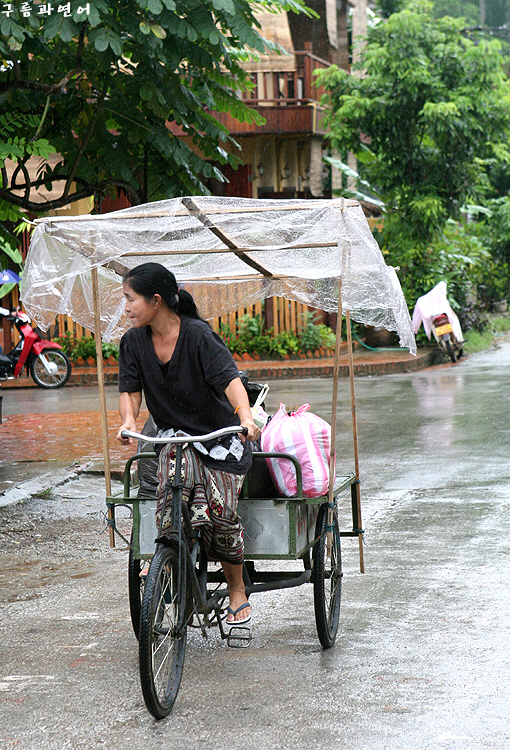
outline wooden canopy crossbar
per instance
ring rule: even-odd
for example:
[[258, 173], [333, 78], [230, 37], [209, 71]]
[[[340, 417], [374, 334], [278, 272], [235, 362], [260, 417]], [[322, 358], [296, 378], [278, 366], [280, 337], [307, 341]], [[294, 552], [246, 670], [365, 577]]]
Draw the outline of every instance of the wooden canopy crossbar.
[[[145, 218], [147, 219], [169, 217], [186, 217], [190, 215], [189, 211], [164, 211], [151, 213], [144, 212], [138, 213], [126, 213], [119, 216], [115, 216], [115, 212], [103, 214], [89, 214], [74, 216], [42, 217], [34, 220], [33, 224], [56, 221], [60, 222], [63, 221], [67, 222], [71, 221], [115, 220], [119, 221], [128, 219], [139, 218]], [[257, 207], [253, 206], [238, 208], [231, 207], [227, 208], [210, 208], [202, 211], [208, 215], [212, 214], [243, 213], [255, 213], [275, 211], [297, 211], [317, 209], [314, 201], [303, 201], [303, 203], [287, 206], [271, 206]], [[346, 200], [342, 198], [335, 202], [323, 205], [326, 207], [338, 207], [342, 208], [357, 207], [360, 202], [353, 200]]]
[[[172, 250], [136, 251], [130, 251], [122, 254], [122, 257], [168, 256], [172, 255], [201, 254], [213, 254], [224, 253], [230, 251], [234, 251], [234, 248], [226, 247], [227, 248], [187, 249]], [[330, 242], [328, 243], [309, 243], [296, 245], [248, 248], [236, 247], [235, 251], [242, 253], [255, 252], [277, 252], [290, 250], [307, 249], [316, 249], [336, 247], [338, 242]]]

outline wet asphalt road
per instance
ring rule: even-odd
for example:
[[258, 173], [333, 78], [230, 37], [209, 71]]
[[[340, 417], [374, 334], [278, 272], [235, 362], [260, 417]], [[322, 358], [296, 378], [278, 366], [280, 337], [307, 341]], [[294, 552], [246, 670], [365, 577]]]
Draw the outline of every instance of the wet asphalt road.
[[[183, 682], [172, 716], [158, 724], [146, 712], [138, 684], [137, 647], [127, 614], [126, 551], [109, 550], [101, 519], [103, 491], [100, 478], [84, 476], [61, 487], [56, 494], [0, 510], [1, 538], [0, 597], [0, 748], [20, 747], [24, 750], [114, 748], [121, 750], [217, 750], [229, 746], [253, 750], [324, 748], [330, 750], [475, 750], [510, 747], [510, 478], [509, 457], [510, 341], [493, 351], [417, 373], [359, 379], [356, 384], [365, 540], [365, 575], [359, 574], [356, 541], [345, 540], [341, 620], [336, 646], [323, 652], [316, 637], [311, 587], [254, 596], [254, 641], [248, 650], [229, 650], [214, 634], [206, 643], [194, 632], [189, 640]], [[273, 411], [282, 399], [289, 408], [309, 401], [314, 411], [329, 419], [330, 384], [325, 380], [275, 382], [267, 403]], [[353, 470], [348, 382], [340, 381], [338, 472]], [[349, 508], [341, 512], [344, 529], [349, 525]], [[41, 408], [42, 391], [35, 391]]]

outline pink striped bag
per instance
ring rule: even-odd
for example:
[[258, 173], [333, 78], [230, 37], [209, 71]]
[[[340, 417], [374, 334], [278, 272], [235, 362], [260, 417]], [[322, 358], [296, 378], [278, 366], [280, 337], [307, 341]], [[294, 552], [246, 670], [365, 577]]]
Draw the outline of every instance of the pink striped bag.
[[[301, 466], [303, 482], [303, 494], [307, 497], [316, 497], [327, 493], [328, 489], [331, 429], [329, 424], [313, 413], [308, 413], [310, 408], [309, 404], [301, 405], [297, 411], [287, 414], [284, 404], [280, 404], [279, 409], [264, 429], [261, 436], [261, 451], [287, 453], [297, 458]], [[277, 458], [266, 459], [273, 480], [280, 494], [286, 497], [294, 496], [297, 491], [297, 480], [294, 465], [288, 460]]]

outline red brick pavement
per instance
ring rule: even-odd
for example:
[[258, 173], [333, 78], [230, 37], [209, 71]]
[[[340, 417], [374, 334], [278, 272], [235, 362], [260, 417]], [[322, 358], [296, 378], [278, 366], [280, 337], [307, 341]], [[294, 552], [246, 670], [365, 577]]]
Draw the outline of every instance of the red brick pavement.
[[[0, 426], [0, 463], [26, 460], [34, 462], [56, 461], [83, 464], [89, 461], [97, 463], [98, 471], [102, 466], [103, 454], [99, 411], [61, 414], [29, 414], [9, 416]], [[436, 353], [436, 349], [425, 349], [418, 352], [418, 357], [414, 357], [404, 350], [382, 351], [355, 350], [354, 358], [356, 375], [373, 375], [422, 369], [433, 364]], [[238, 362], [239, 369], [247, 369], [252, 380], [266, 380], [302, 377], [332, 377], [334, 362], [332, 358], [264, 362], [254, 361]], [[122, 470], [127, 458], [133, 454], [133, 446], [123, 447], [115, 439], [119, 421], [117, 411], [109, 411], [108, 415], [111, 467], [116, 475]], [[95, 368], [85, 367], [73, 369], [73, 381], [75, 385], [98, 383]], [[35, 386], [29, 378], [20, 378], [15, 381], [4, 381], [1, 388]], [[109, 384], [117, 381], [118, 371], [116, 367], [106, 367], [106, 379]], [[348, 376], [347, 356], [343, 355], [340, 361], [340, 376]], [[149, 413], [142, 412], [137, 425], [141, 429]]]
[[[101, 421], [99, 412], [85, 412], [81, 413], [29, 414], [8, 416], [0, 426], [0, 461], [4, 462], [25, 460], [38, 462], [51, 461], [85, 464], [90, 461], [102, 464], [103, 456], [101, 433]], [[119, 425], [119, 416], [117, 411], [109, 411], [108, 416], [110, 451], [110, 459], [113, 470], [118, 471], [133, 453], [133, 446], [122, 446], [114, 439]], [[142, 411], [136, 426], [141, 429], [148, 416], [148, 411]]]

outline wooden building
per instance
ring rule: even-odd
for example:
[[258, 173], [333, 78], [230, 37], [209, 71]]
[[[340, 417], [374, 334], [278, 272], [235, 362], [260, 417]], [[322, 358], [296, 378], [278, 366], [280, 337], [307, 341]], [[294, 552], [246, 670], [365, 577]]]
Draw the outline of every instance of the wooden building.
[[[246, 197], [318, 198], [331, 196], [331, 188], [342, 188], [341, 175], [324, 164], [322, 156], [328, 145], [325, 138], [324, 109], [320, 102], [322, 92], [315, 84], [314, 70], [326, 68], [333, 64], [348, 70], [350, 66], [351, 40], [348, 28], [348, 18], [351, 13], [352, 37], [361, 38], [366, 32], [366, 14], [367, 0], [313, 0], [306, 4], [318, 14], [318, 19], [288, 12], [280, 14], [262, 13], [258, 15], [263, 36], [278, 44], [285, 52], [263, 55], [242, 65], [250, 73], [254, 88], [242, 98], [264, 118], [266, 124], [258, 125], [237, 121], [227, 113], [214, 112], [215, 116], [235, 138], [241, 148], [240, 155], [244, 163], [236, 170], [219, 165], [229, 182], [210, 181], [207, 186], [213, 194]], [[170, 130], [178, 137], [185, 138], [184, 133], [175, 124]]]

